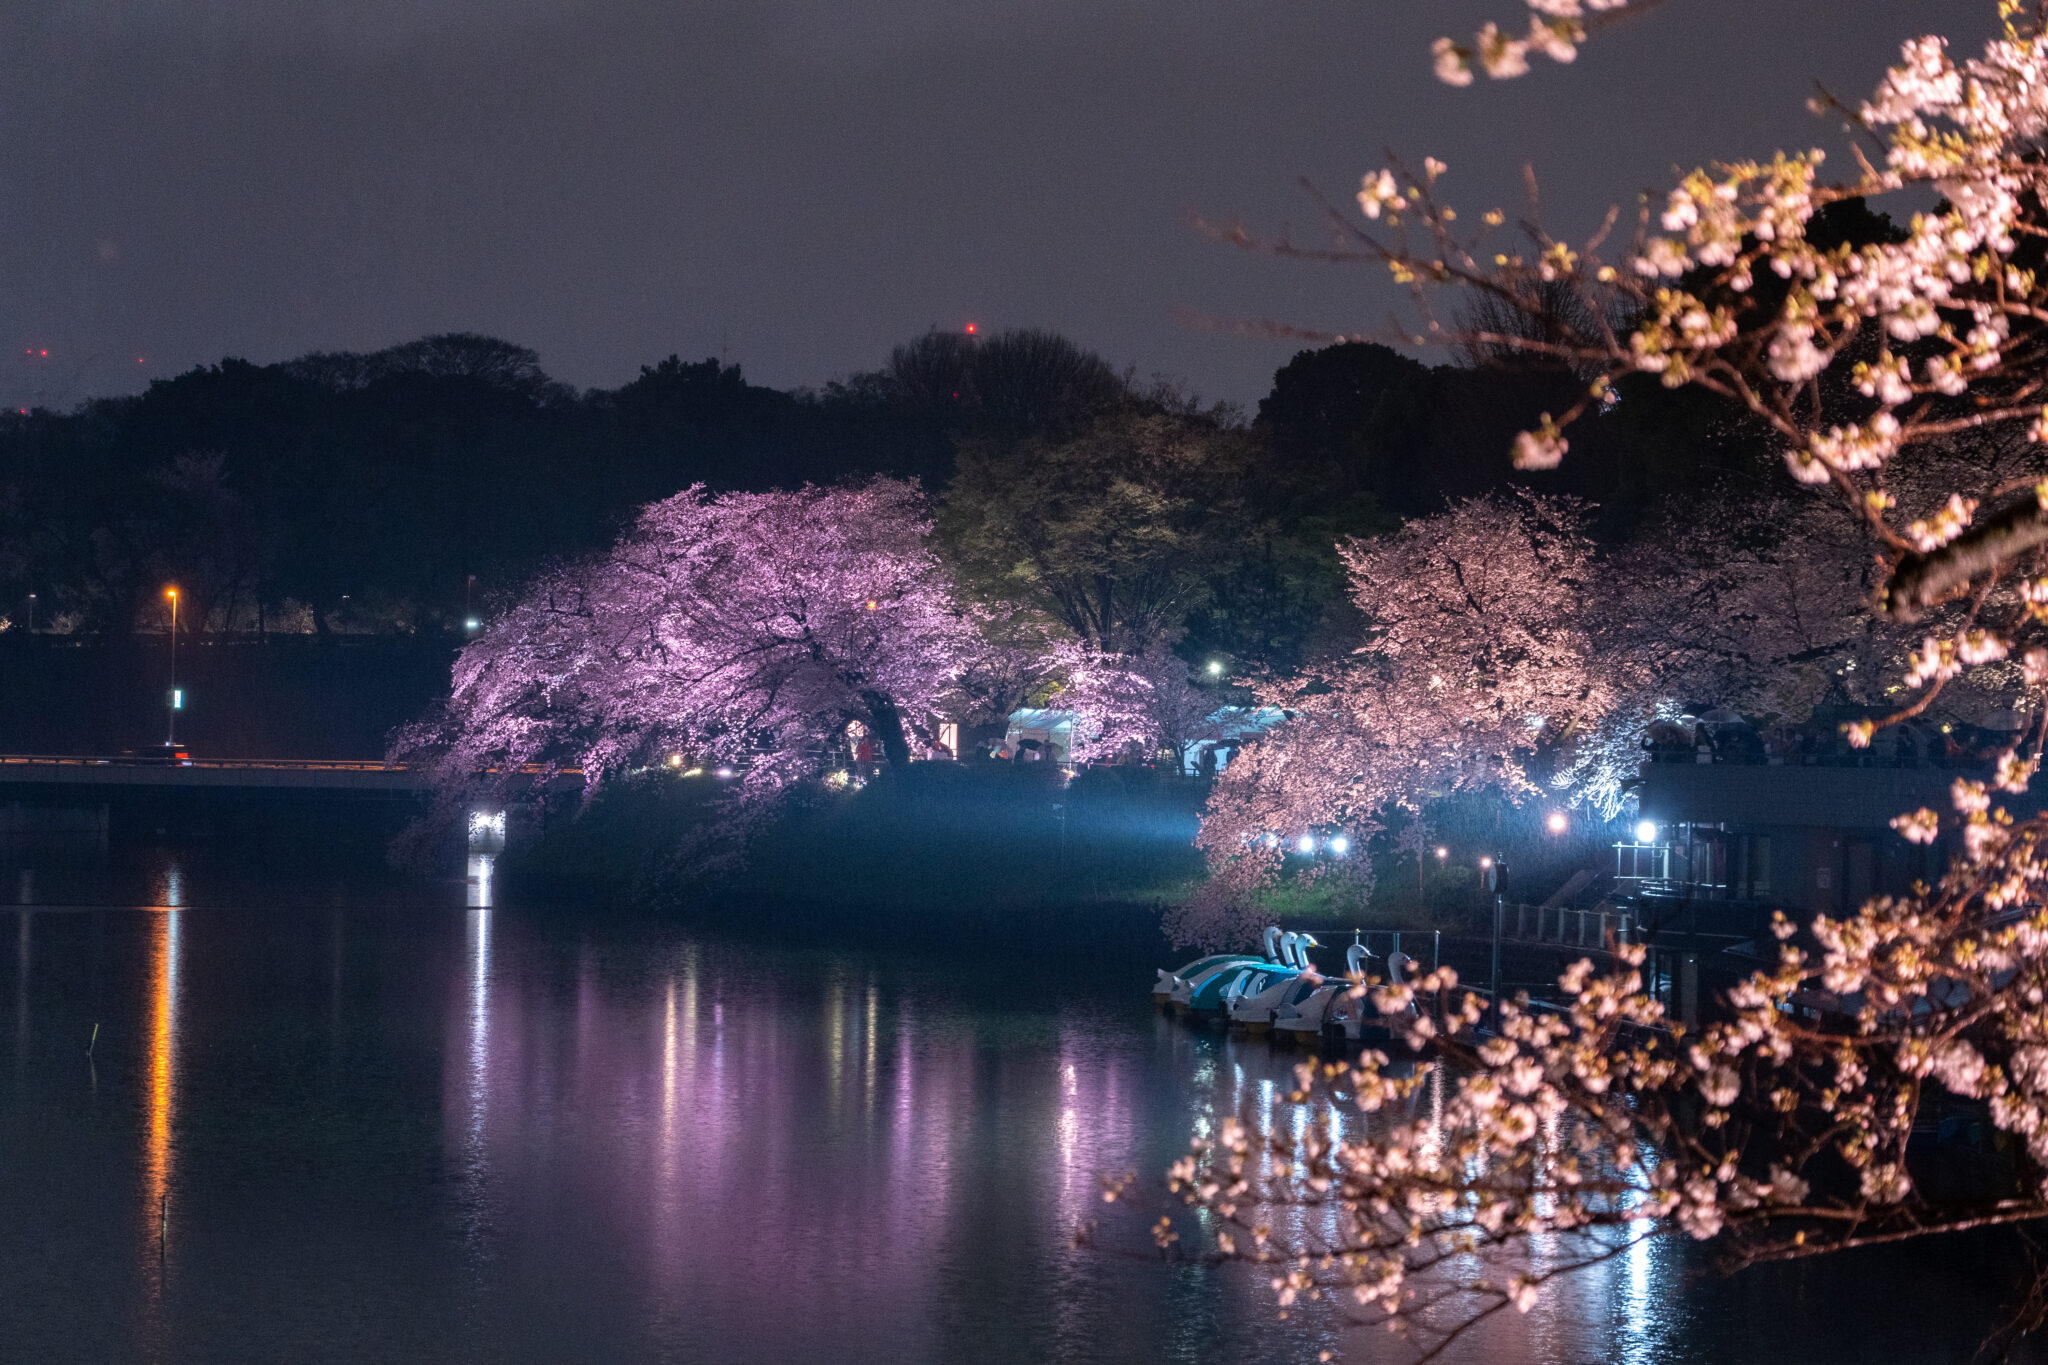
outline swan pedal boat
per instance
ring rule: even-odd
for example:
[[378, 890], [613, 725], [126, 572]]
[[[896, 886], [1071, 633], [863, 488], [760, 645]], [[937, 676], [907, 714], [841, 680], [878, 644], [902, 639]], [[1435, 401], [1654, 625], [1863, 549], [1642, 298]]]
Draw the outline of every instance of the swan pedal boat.
[[[1389, 1045], [1399, 1040], [1403, 1034], [1394, 1018], [1382, 1015], [1367, 992], [1354, 997], [1347, 991], [1340, 991], [1326, 1004], [1322, 1027], [1323, 1036], [1348, 1042], [1375, 1045]], [[1389, 955], [1387, 962], [1388, 982], [1396, 985], [1405, 983], [1418, 965], [1413, 958], [1397, 950]], [[1412, 1001], [1405, 1013], [1412, 1015], [1418, 1010]]]
[[1281, 1004], [1275, 1011], [1270, 1024], [1275, 1039], [1312, 1043], [1321, 1041], [1330, 1027], [1337, 1007], [1352, 989], [1365, 980], [1364, 962], [1373, 955], [1361, 944], [1355, 943], [1347, 949], [1345, 975], [1340, 978], [1323, 978], [1309, 990]]
[[1234, 992], [1226, 991], [1225, 1010], [1231, 1024], [1256, 1034], [1269, 1031], [1279, 1009], [1298, 1004], [1326, 980], [1314, 967], [1308, 955], [1310, 947], [1320, 946], [1313, 936], [1289, 932], [1280, 936], [1277, 947], [1282, 966], [1255, 976], [1248, 974], [1240, 980]]
[[1241, 954], [1212, 955], [1192, 962], [1172, 973], [1160, 971], [1152, 994], [1156, 1002], [1162, 999], [1178, 1014], [1214, 1015], [1223, 1012], [1248, 983], [1251, 976], [1280, 970], [1292, 975], [1297, 969], [1282, 957], [1283, 936], [1277, 928], [1267, 928], [1264, 941], [1265, 957]]

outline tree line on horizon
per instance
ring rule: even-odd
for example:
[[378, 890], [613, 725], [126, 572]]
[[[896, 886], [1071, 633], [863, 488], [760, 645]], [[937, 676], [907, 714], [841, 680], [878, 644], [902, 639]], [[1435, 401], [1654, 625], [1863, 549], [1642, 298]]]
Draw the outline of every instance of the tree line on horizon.
[[1335, 547], [1515, 482], [1596, 504], [1604, 532], [1625, 538], [1653, 499], [1769, 460], [1690, 396], [1631, 390], [1565, 472], [1516, 476], [1506, 454], [1513, 433], [1581, 386], [1581, 377], [1509, 354], [1462, 354], [1432, 367], [1376, 343], [1346, 342], [1296, 354], [1251, 414], [1136, 377], [1056, 333], [1022, 330], [975, 336], [934, 331], [896, 347], [883, 366], [809, 391], [753, 385], [736, 365], [667, 357], [617, 389], [576, 391], [549, 378], [530, 349], [465, 334], [430, 337], [375, 353], [317, 353], [267, 366], [231, 359], [153, 383], [142, 394], [0, 417], [0, 614], [12, 627], [87, 633], [162, 629], [162, 585], [181, 585], [185, 630], [242, 633], [406, 633], [455, 637], [550, 563], [604, 548], [643, 506], [697, 483], [719, 493], [853, 483], [879, 475], [914, 479], [938, 501], [941, 539], [971, 595], [1032, 602], [1092, 647], [1138, 653], [1158, 641], [1246, 669], [1291, 670], [1319, 648], [1347, 607]]

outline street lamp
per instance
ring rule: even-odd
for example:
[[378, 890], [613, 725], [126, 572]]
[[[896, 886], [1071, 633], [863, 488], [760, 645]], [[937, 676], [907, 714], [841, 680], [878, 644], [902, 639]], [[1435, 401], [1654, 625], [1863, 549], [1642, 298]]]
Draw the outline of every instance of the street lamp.
[[1562, 811], [1552, 811], [1546, 819], [1546, 829], [1553, 835], [1561, 835], [1565, 833], [1568, 827], [1568, 818]]
[[28, 630], [31, 635], [35, 632], [35, 619], [37, 604], [37, 594], [30, 592], [27, 597], [28, 605]]
[[1501, 1020], [1501, 982], [1500, 953], [1504, 911], [1505, 886], [1507, 871], [1506, 862], [1492, 857], [1483, 857], [1479, 863], [1493, 892], [1493, 915], [1491, 941], [1490, 981], [1491, 1005], [1491, 1029], [1496, 1038], [1500, 1036]]
[[177, 686], [176, 653], [179, 598], [179, 590], [174, 586], [164, 589], [170, 608], [169, 658], [170, 688], [167, 704], [169, 718], [166, 745], [167, 749], [175, 747], [175, 720], [183, 697]]
[[1207, 672], [1210, 677], [1219, 677], [1223, 671], [1223, 664], [1217, 660], [1210, 660], [1207, 665]]

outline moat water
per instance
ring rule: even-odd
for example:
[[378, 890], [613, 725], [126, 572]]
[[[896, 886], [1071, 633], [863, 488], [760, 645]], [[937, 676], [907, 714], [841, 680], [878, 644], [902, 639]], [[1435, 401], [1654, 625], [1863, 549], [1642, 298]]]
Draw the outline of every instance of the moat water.
[[[1140, 1213], [1102, 1204], [1099, 1176], [1134, 1169], [1150, 1192], [1193, 1133], [1236, 1110], [1270, 1123], [1326, 1122], [1280, 1099], [1296, 1054], [1155, 1016], [1143, 965], [1061, 949], [1024, 959], [952, 944], [870, 952], [708, 931], [672, 917], [522, 907], [477, 884], [399, 879], [370, 852], [308, 855], [280, 847], [99, 849], [0, 844], [0, 1359], [28, 1362], [1285, 1362], [1410, 1359], [1404, 1344], [1314, 1309], [1280, 1320], [1262, 1274], [1156, 1260]], [[1718, 1279], [1683, 1244], [1649, 1246], [1583, 1275], [1527, 1315], [1504, 1315], [1453, 1347], [1451, 1361], [1968, 1361], [2020, 1283], [2007, 1242], [1982, 1241], [1869, 1254]]]

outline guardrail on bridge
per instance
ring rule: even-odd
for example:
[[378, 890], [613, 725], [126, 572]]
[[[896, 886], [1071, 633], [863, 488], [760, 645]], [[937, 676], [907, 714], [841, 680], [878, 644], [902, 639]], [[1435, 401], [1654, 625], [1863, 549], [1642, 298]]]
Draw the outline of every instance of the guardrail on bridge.
[[1611, 951], [1615, 945], [1630, 942], [1637, 927], [1630, 912], [1611, 909], [1580, 909], [1520, 904], [1503, 908], [1502, 938], [1507, 941], [1565, 946], [1594, 951]]

